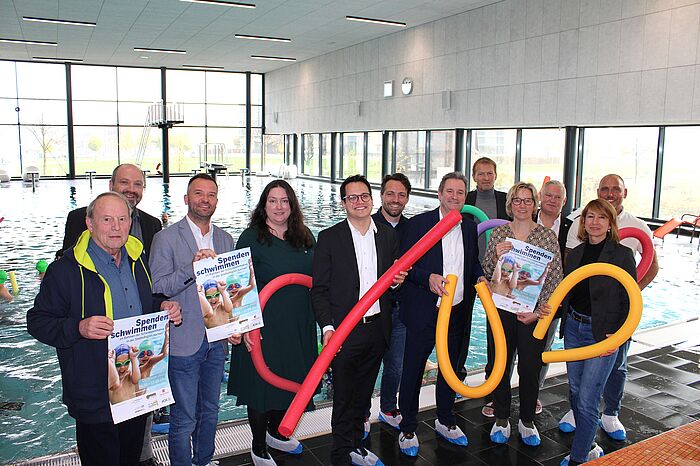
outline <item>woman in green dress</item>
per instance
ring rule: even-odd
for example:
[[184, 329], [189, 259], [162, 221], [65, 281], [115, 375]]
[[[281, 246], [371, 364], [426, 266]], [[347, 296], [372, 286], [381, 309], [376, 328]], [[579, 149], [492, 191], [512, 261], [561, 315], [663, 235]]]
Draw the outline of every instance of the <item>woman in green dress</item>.
[[[298, 200], [291, 186], [285, 180], [274, 180], [266, 186], [255, 209], [252, 213], [249, 226], [239, 237], [236, 249], [250, 247], [256, 279], [260, 290], [273, 279], [287, 273], [311, 274], [315, 241], [309, 229], [305, 226]], [[279, 289], [268, 301], [263, 312], [264, 326], [261, 331], [263, 353], [266, 364], [277, 375], [301, 383], [317, 357], [317, 336], [315, 319], [310, 304], [309, 290], [305, 286], [293, 285]], [[236, 405], [246, 405], [253, 438], [251, 456], [255, 465], [274, 466], [275, 462], [267, 451], [268, 446], [287, 453], [301, 454], [302, 446], [296, 439], [282, 437], [277, 431], [283, 416], [295, 394], [274, 387], [263, 380], [255, 370], [249, 351], [250, 337], [247, 333], [244, 337], [245, 345], [234, 346], [232, 351], [227, 394], [237, 396]]]

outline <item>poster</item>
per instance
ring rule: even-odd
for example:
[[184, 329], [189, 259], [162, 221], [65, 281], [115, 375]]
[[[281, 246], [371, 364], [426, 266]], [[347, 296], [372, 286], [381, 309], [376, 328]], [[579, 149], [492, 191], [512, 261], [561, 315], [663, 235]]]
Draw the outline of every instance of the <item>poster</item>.
[[554, 254], [546, 250], [512, 238], [505, 239], [513, 244], [513, 248], [498, 259], [491, 281], [492, 298], [497, 308], [512, 312], [533, 312], [543, 285], [546, 278], [550, 262], [554, 259]]
[[174, 403], [168, 378], [169, 328], [167, 310], [155, 313], [115, 320], [113, 332], [108, 340], [108, 385], [110, 405], [114, 423], [116, 424]]
[[206, 329], [207, 337], [210, 342], [224, 339], [231, 335], [243, 333], [263, 326], [263, 322], [256, 285], [250, 250], [250, 247], [221, 254], [214, 258], [205, 258], [194, 263], [194, 269], [199, 300]]

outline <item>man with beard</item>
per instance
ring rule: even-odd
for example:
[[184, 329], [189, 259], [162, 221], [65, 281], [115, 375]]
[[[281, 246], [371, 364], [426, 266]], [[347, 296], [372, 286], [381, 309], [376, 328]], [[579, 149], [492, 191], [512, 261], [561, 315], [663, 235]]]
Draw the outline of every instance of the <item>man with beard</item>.
[[[113, 171], [109, 184], [109, 190], [123, 194], [128, 201], [132, 209], [132, 218], [130, 235], [135, 237], [143, 243], [146, 260], [148, 260], [153, 236], [163, 228], [160, 220], [136, 208], [142, 198], [145, 187], [145, 177], [140, 168], [132, 164], [125, 163], [117, 166]], [[73, 246], [80, 235], [85, 229], [86, 207], [81, 207], [70, 212], [67, 217], [62, 248], [56, 254], [57, 258], [62, 256], [64, 251]]]
[[[162, 229], [162, 224], [158, 219], [136, 208], [142, 198], [145, 187], [145, 177], [143, 171], [138, 167], [132, 164], [125, 163], [117, 166], [113, 171], [109, 184], [109, 190], [124, 195], [132, 209], [131, 228], [129, 234], [140, 240], [143, 244], [145, 261], [148, 261], [153, 236]], [[81, 207], [70, 212], [67, 217], [62, 248], [56, 253], [56, 257], [60, 258], [65, 250], [73, 246], [85, 229], [86, 207]], [[161, 466], [160, 462], [156, 459], [151, 446], [151, 430], [153, 417], [151, 413], [147, 420], [140, 466]]]
[[[172, 466], [209, 465], [214, 453], [214, 444], [218, 415], [220, 389], [227, 347], [225, 340], [209, 342], [206, 337], [204, 320], [199, 302], [193, 263], [204, 258], [215, 258], [217, 253], [225, 253], [234, 249], [234, 241], [230, 235], [210, 222], [218, 203], [218, 187], [216, 181], [208, 174], [198, 174], [190, 178], [184, 200], [189, 209], [185, 218], [154, 236], [150, 265], [152, 271], [154, 292], [165, 294], [181, 305], [184, 324], [170, 329], [170, 349], [169, 378], [175, 403], [171, 406], [169, 440], [169, 453]], [[241, 339], [240, 335], [228, 339], [235, 344], [240, 343]]]
[[[379, 420], [397, 429], [402, 418], [397, 403], [397, 395], [402, 371], [406, 329], [399, 317], [399, 301], [396, 297], [392, 297], [392, 324], [391, 339], [383, 357], [383, 367], [382, 371]], [[381, 206], [372, 216], [375, 223], [382, 223], [395, 229], [398, 238], [401, 232], [401, 228], [408, 220], [402, 213], [409, 200], [411, 185], [407, 177], [400, 172], [384, 176], [380, 190]], [[364, 428], [364, 437], [369, 436], [370, 426], [369, 419], [370, 411], [368, 406]]]

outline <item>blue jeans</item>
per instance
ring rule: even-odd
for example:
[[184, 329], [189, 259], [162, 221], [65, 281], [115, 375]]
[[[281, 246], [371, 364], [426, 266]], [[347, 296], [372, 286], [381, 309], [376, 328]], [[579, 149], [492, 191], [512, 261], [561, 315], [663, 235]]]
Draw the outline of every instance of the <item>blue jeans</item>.
[[225, 359], [225, 344], [220, 341], [209, 343], [205, 337], [199, 350], [191, 356], [183, 357], [171, 356], [169, 360], [169, 379], [175, 403], [170, 409], [169, 451], [171, 466], [179, 466], [204, 465], [210, 462], [214, 453], [214, 442], [218, 418], [219, 398]]
[[603, 392], [604, 407], [604, 415], [617, 416], [620, 410], [627, 374], [627, 355], [630, 345], [630, 340], [629, 340], [619, 347], [613, 369], [608, 379]]
[[[604, 385], [613, 368], [616, 358], [616, 352], [609, 356], [592, 358], [587, 360], [567, 362], [567, 369], [570, 393], [570, 400], [576, 423], [576, 430], [571, 449], [570, 459], [581, 463], [585, 462], [594, 440], [599, 421], [599, 406], [603, 391]], [[579, 322], [569, 316], [566, 321], [564, 340], [565, 349], [578, 348], [596, 343], [592, 333], [591, 324]]]
[[399, 316], [399, 308], [398, 304], [393, 307], [392, 314], [392, 331], [389, 346], [385, 352], [383, 358], [383, 365], [381, 385], [380, 404], [380, 408], [382, 412], [388, 412], [397, 408], [397, 394], [401, 378], [403, 363], [403, 358], [406, 335], [406, 328]]

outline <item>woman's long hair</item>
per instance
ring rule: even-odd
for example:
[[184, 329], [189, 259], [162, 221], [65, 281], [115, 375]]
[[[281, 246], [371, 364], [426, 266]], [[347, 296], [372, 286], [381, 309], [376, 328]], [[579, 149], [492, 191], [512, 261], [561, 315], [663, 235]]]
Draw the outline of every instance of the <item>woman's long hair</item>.
[[304, 224], [303, 218], [298, 199], [292, 187], [285, 180], [274, 180], [267, 185], [262, 192], [258, 203], [251, 215], [249, 226], [257, 230], [257, 238], [260, 243], [272, 244], [272, 234], [269, 227], [266, 222], [267, 218], [265, 208], [271, 189], [278, 187], [284, 189], [288, 197], [290, 209], [290, 215], [287, 221], [287, 230], [284, 235], [284, 240], [288, 241], [294, 248], [311, 247], [313, 244], [313, 239], [309, 231]]
[[580, 241], [587, 241], [588, 235], [585, 229], [585, 218], [590, 210], [605, 216], [609, 222], [608, 238], [617, 243], [620, 241], [617, 222], [617, 214], [615, 209], [609, 201], [599, 198], [591, 201], [585, 206], [581, 214], [577, 236]]

